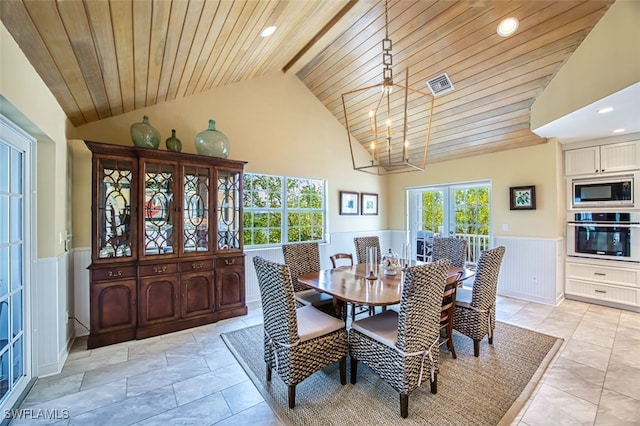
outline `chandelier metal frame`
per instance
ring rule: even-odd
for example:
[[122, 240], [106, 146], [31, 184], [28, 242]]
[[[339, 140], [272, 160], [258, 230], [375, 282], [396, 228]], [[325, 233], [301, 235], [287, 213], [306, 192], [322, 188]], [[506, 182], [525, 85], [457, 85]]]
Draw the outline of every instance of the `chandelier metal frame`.
[[[409, 71], [406, 67], [404, 85], [394, 82], [392, 66], [393, 65], [392, 44], [388, 31], [388, 4], [385, 0], [385, 37], [382, 41], [382, 56], [383, 72], [381, 83], [363, 88], [350, 91], [342, 94], [343, 109], [354, 170], [366, 172], [380, 175], [413, 171], [423, 171], [426, 166], [434, 101], [434, 97], [426, 92], [410, 88], [408, 83]], [[357, 166], [354, 151], [355, 143], [366, 149], [372, 155], [367, 164]], [[365, 105], [369, 106], [368, 118], [362, 111]], [[425, 133], [424, 140], [420, 141], [417, 136]]]

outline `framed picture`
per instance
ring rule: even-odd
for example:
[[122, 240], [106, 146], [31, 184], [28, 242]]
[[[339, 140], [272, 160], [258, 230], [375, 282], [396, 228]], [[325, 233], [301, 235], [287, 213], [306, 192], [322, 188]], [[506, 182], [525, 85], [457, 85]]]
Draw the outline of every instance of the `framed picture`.
[[359, 199], [359, 194], [355, 192], [340, 191], [340, 215], [359, 215], [358, 203]]
[[361, 196], [362, 215], [378, 215], [378, 195], [371, 193], [362, 193]]
[[510, 210], [532, 210], [536, 209], [535, 186], [530, 186], [510, 187]]

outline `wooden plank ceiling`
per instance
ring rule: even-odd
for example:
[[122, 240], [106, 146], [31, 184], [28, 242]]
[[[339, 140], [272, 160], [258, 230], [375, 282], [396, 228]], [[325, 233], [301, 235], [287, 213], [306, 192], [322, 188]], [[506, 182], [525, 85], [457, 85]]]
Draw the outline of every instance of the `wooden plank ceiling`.
[[[296, 74], [319, 100], [344, 124], [341, 94], [382, 82], [382, 40], [385, 34], [384, 2], [371, 0], [134, 0], [1, 0], [0, 18], [75, 126], [278, 71]], [[398, 80], [408, 66], [410, 88], [426, 91], [425, 81], [446, 72], [456, 89], [435, 99], [428, 162], [438, 161], [545, 143], [528, 128], [531, 104], [610, 6], [614, 0], [567, 1], [522, 0], [428, 1], [388, 0], [389, 37], [393, 42], [393, 71]], [[509, 15], [520, 19], [520, 30], [511, 38], [501, 38], [495, 33], [498, 22]], [[262, 39], [259, 33], [270, 24], [278, 27], [273, 36]]]

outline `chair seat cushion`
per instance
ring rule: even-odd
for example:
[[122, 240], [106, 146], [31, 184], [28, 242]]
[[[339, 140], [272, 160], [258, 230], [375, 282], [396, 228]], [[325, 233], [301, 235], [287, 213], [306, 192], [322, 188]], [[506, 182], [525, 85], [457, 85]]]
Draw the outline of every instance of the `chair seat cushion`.
[[302, 342], [305, 341], [328, 334], [335, 331], [346, 327], [345, 322], [322, 312], [312, 306], [305, 306], [296, 310], [296, 313], [298, 325], [298, 334]]
[[461, 287], [456, 290], [456, 306], [467, 307], [467, 308], [471, 306], [472, 296], [472, 289], [467, 287]]
[[392, 310], [388, 310], [379, 314], [356, 321], [352, 322], [352, 329], [357, 331], [373, 339], [391, 347], [395, 347], [397, 342], [398, 324], [398, 313]]
[[325, 293], [320, 292], [313, 289], [307, 289], [309, 290], [304, 290], [294, 293], [296, 299], [306, 306], [318, 306], [327, 304], [332, 303], [332, 296]]

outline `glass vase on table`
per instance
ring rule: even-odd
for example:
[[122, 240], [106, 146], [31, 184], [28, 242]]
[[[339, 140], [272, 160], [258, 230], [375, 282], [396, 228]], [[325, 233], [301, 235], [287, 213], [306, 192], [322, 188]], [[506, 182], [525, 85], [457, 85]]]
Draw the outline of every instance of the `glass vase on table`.
[[376, 280], [378, 277], [378, 268], [379, 266], [377, 256], [377, 247], [366, 247], [366, 256], [365, 273], [366, 279], [371, 280]]

